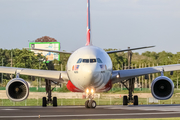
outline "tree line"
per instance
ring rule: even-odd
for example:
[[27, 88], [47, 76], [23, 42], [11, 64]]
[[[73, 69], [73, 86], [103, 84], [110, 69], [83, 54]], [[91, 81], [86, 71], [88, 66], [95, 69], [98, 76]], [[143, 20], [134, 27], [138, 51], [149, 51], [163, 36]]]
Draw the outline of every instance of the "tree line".
[[[41, 54], [36, 55], [32, 52], [26, 49], [21, 49], [23, 50], [17, 49], [13, 49], [9, 50], [5, 49], [0, 49], [0, 64], [1, 66], [14, 67], [25, 68], [49, 70], [57, 70], [62, 71], [66, 70], [66, 67], [67, 61], [70, 55], [61, 53], [60, 56], [60, 61], [56, 60], [52, 61], [48, 63], [47, 63], [41, 60], [46, 60], [45, 56], [39, 55]], [[154, 52], [147, 51], [141, 54], [140, 54], [136, 52], [132, 54], [132, 62], [131, 64], [132, 68], [152, 67], [152, 66], [174, 64], [180, 63], [180, 51], [175, 54], [168, 52], [163, 51], [158, 53]], [[112, 61], [113, 67], [114, 70], [127, 69], [128, 59], [127, 60], [128, 57], [127, 52], [118, 52], [120, 53], [115, 53], [109, 54], [110, 57]], [[176, 87], [177, 83], [177, 78], [179, 81], [179, 77], [180, 73], [177, 72], [179, 71], [175, 71], [173, 75], [169, 75], [171, 74], [169, 72], [165, 73], [166, 76], [171, 78], [175, 84]], [[8, 74], [3, 74], [3, 78], [3, 79], [10, 80], [11, 76]], [[21, 75], [22, 78], [26, 80], [31, 80], [31, 76], [29, 76]], [[103, 49], [106, 51], [116, 50], [118, 49]], [[156, 73], [154, 77], [159, 76]], [[153, 75], [150, 75], [151, 79], [153, 78]], [[0, 78], [1, 76], [2, 74], [0, 74]]]
[[[5, 49], [0, 49], [0, 64], [1, 66], [12, 67], [26, 68], [37, 69], [42, 69], [46, 70], [47, 68], [46, 64], [43, 62], [39, 60], [44, 59], [45, 59], [45, 57], [40, 55], [41, 54], [36, 55], [32, 52], [26, 49], [21, 49], [23, 50], [17, 49], [13, 49], [9, 50]], [[3, 79], [7, 80], [11, 79], [11, 76], [8, 74], [3, 74]], [[25, 79], [31, 79], [30, 76], [21, 75], [22, 78]], [[2, 74], [0, 74], [1, 80], [2, 78]]]

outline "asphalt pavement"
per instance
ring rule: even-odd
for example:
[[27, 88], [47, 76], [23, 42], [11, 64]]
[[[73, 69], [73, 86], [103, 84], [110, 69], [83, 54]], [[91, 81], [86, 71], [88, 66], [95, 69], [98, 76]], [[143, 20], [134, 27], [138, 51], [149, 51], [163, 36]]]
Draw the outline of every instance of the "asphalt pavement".
[[0, 107], [0, 119], [6, 120], [7, 119], [19, 120], [20, 119], [26, 120], [26, 119], [30, 120], [31, 119], [41, 119], [45, 120], [60, 119], [112, 119], [133, 118], [159, 118], [176, 117], [180, 117], [180, 105], [143, 105], [135, 106], [131, 105], [127, 106], [117, 105], [114, 105], [110, 106], [97, 106], [96, 109], [87, 109], [83, 106], [66, 106], [50, 107], [52, 106], [44, 107], [39, 107], [35, 106], [29, 107]]

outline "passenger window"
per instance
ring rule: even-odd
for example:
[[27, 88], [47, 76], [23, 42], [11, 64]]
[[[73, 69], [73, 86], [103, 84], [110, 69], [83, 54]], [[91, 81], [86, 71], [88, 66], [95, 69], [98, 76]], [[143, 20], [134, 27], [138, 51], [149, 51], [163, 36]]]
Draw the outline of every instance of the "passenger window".
[[97, 58], [97, 62], [99, 63], [103, 63], [102, 62], [100, 58]]
[[77, 62], [77, 63], [81, 63], [82, 61], [81, 57]]
[[89, 63], [89, 59], [83, 59], [83, 63]]
[[95, 63], [96, 61], [96, 59], [90, 59], [90, 63]]

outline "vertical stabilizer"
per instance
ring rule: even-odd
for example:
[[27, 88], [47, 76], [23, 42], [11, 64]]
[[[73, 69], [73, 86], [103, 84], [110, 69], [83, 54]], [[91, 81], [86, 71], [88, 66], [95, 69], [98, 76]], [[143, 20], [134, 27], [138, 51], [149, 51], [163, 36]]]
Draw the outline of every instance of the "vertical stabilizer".
[[87, 0], [87, 39], [86, 46], [91, 45], [92, 45], [91, 38], [91, 33], [90, 20], [90, 0]]

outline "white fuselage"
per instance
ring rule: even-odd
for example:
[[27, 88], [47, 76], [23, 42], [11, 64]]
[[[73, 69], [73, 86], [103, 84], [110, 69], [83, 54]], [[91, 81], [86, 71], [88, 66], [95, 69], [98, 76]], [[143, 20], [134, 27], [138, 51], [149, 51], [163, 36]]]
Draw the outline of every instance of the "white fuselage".
[[92, 46], [84, 46], [75, 51], [69, 58], [68, 62], [67, 63], [67, 72], [70, 80], [75, 87], [82, 91], [84, 91], [88, 88], [94, 87], [95, 91], [102, 91], [102, 90], [109, 81], [111, 76], [112, 70], [112, 62], [108, 54], [102, 49], [98, 47]]

